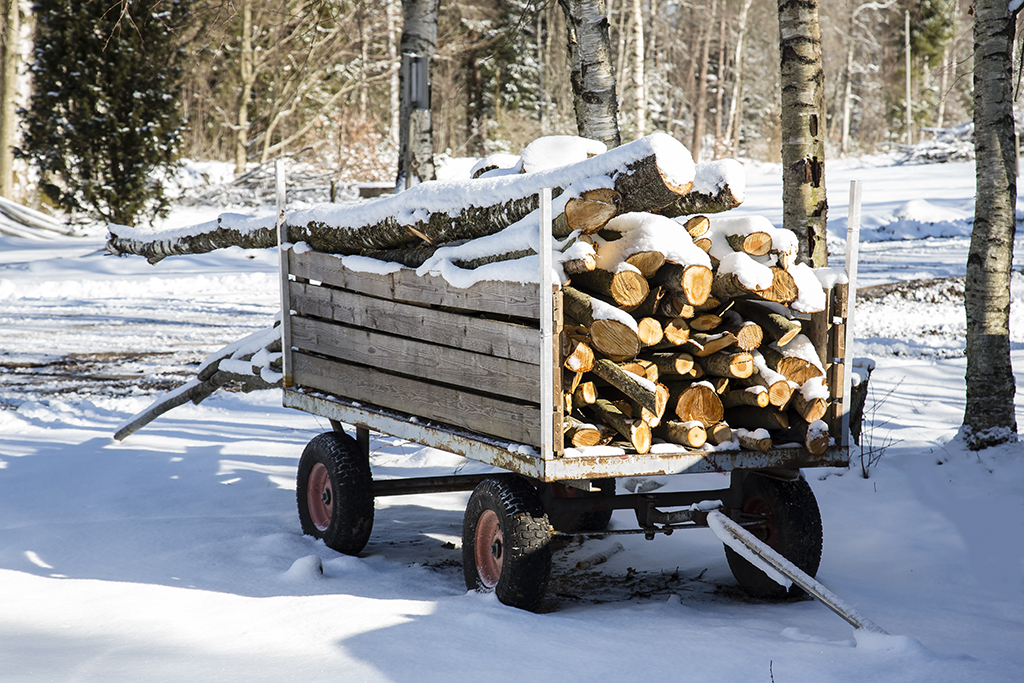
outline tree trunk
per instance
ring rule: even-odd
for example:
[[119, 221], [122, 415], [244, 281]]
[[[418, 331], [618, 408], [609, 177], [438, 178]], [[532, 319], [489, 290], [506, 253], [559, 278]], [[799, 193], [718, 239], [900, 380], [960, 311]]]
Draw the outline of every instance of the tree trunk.
[[646, 96], [644, 66], [644, 38], [642, 0], [633, 0], [632, 13], [632, 21], [634, 37], [633, 71], [634, 105], [634, 137], [638, 139], [645, 134], [646, 122]]
[[235, 133], [235, 174], [240, 175], [245, 172], [248, 158], [248, 109], [255, 77], [253, 44], [252, 39], [253, 26], [252, 19], [252, 0], [241, 0], [241, 6], [240, 11], [242, 20], [240, 53], [239, 57], [240, 79], [241, 88], [237, 103]]
[[976, 5], [974, 36], [974, 110], [977, 190], [975, 220], [968, 257], [965, 288], [966, 330], [966, 408], [961, 433], [971, 449], [978, 450], [1003, 442], [1016, 440], [1017, 426], [1014, 409], [1015, 386], [1011, 363], [1009, 337], [1010, 277], [1014, 242], [1017, 168], [1013, 111], [1013, 48], [1016, 12], [1011, 13], [1005, 0], [980, 0]]
[[[426, 180], [432, 180], [436, 178], [433, 156], [433, 132], [430, 106], [426, 108], [414, 108], [405, 99], [409, 93], [403, 80], [409, 76], [403, 73], [400, 77], [402, 99], [400, 126], [400, 142], [396, 188], [400, 190]], [[400, 47], [401, 56], [414, 55], [426, 61], [429, 87], [430, 64], [435, 51], [440, 0], [402, 0], [404, 23]]]
[[799, 236], [799, 254], [814, 267], [827, 266], [826, 224], [827, 206], [824, 177], [825, 163], [824, 150], [825, 120], [823, 102], [824, 79], [822, 67], [820, 31], [817, 0], [779, 0], [778, 7], [780, 34], [782, 106], [783, 226]]
[[744, 0], [738, 20], [737, 39], [734, 54], [734, 78], [729, 111], [727, 128], [725, 136], [732, 156], [737, 156], [742, 116], [741, 102], [742, 98], [743, 58], [743, 47], [747, 26], [747, 19], [753, 0]]
[[389, 131], [389, 139], [396, 149], [400, 145], [401, 107], [401, 92], [399, 66], [400, 62], [398, 25], [399, 21], [399, 0], [386, 0], [386, 8], [388, 39], [388, 57], [391, 68], [391, 74], [389, 78], [390, 124]]
[[609, 29], [605, 0], [558, 0], [565, 14], [568, 37], [569, 59], [578, 133], [582, 137], [602, 141], [610, 148], [618, 147], [621, 140], [617, 121], [618, 105], [615, 80], [612, 68]]
[[703, 24], [702, 43], [696, 100], [694, 108], [694, 127], [691, 150], [694, 161], [700, 162], [702, 154], [702, 145], [704, 133], [704, 123], [707, 107], [707, 90], [708, 62], [710, 53], [711, 33], [711, 21], [716, 13], [717, 7], [717, 0], [713, 0], [709, 16], [705, 16]]
[[20, 16], [18, 0], [5, 0], [3, 11], [2, 56], [0, 60], [0, 89], [2, 95], [0, 102], [0, 196], [12, 200], [13, 184], [13, 151], [16, 130], [15, 109], [17, 66], [19, 53], [18, 46], [20, 35]]

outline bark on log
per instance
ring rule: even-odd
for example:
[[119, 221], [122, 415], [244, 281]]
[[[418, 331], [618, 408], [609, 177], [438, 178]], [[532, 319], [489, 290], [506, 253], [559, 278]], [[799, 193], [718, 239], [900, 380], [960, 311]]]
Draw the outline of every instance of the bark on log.
[[645, 377], [642, 384], [637, 376], [623, 370], [610, 359], [601, 358], [595, 361], [592, 373], [615, 387], [630, 399], [659, 417], [664, 414], [666, 402], [656, 389], [653, 390], [646, 386], [647, 381]]
[[795, 336], [801, 332], [801, 321], [791, 319], [780, 313], [754, 301], [738, 299], [734, 303], [734, 308], [741, 316], [758, 324], [766, 335], [781, 348], [790, 342]]
[[597, 268], [591, 271], [580, 273], [573, 276], [572, 283], [574, 287], [587, 289], [605, 298], [611, 299], [619, 308], [634, 308], [640, 305], [646, 298], [650, 290], [648, 281], [639, 271], [631, 268], [625, 268], [613, 273]]
[[599, 399], [589, 408], [604, 422], [613, 428], [628, 441], [639, 454], [645, 454], [650, 451], [651, 443], [651, 429], [643, 420], [629, 418], [607, 399]]
[[635, 357], [640, 348], [640, 341], [636, 330], [619, 320], [612, 318], [604, 318], [594, 315], [594, 305], [600, 309], [602, 305], [611, 308], [611, 305], [594, 299], [572, 287], [563, 287], [563, 310], [571, 319], [587, 327], [590, 332], [591, 344], [595, 350], [613, 359], [627, 359]]
[[689, 374], [692, 370], [694, 366], [694, 359], [690, 354], [684, 353], [659, 352], [647, 356], [648, 360], [654, 363], [658, 369], [659, 376], [684, 376]]
[[769, 396], [766, 388], [759, 386], [740, 389], [735, 389], [728, 391], [722, 395], [722, 399], [723, 407], [727, 409], [740, 406], [752, 406], [760, 408], [766, 408], [769, 404]]
[[772, 442], [770, 436], [764, 436], [764, 431], [756, 431], [750, 432], [745, 430], [736, 433], [741, 448], [766, 453], [771, 450]]
[[725, 422], [720, 422], [706, 428], [707, 437], [707, 441], [714, 445], [719, 445], [731, 441], [733, 436], [731, 427]]
[[726, 239], [730, 246], [736, 251], [741, 251], [751, 256], [763, 256], [768, 254], [772, 248], [772, 237], [767, 233], [758, 231], [742, 234], [727, 234]]
[[706, 356], [695, 358], [695, 362], [700, 366], [706, 375], [744, 379], [750, 377], [754, 371], [754, 364], [751, 354], [744, 351], [730, 352], [722, 350]]
[[731, 408], [726, 412], [726, 420], [734, 429], [740, 427], [752, 430], [756, 429], [783, 430], [789, 428], [790, 424], [787, 413], [770, 408], [761, 408], [746, 406]]
[[712, 290], [713, 273], [707, 266], [696, 264], [685, 266], [674, 263], [666, 263], [656, 274], [652, 279], [653, 283], [663, 286], [672, 296], [682, 302], [695, 306], [699, 305], [705, 302]]
[[571, 444], [576, 448], [596, 446], [600, 444], [603, 438], [601, 430], [595, 425], [583, 422], [571, 416], [565, 416], [563, 420], [564, 436], [569, 439]]
[[595, 383], [592, 381], [581, 381], [576, 387], [572, 393], [572, 407], [577, 409], [585, 406], [592, 405], [597, 399], [598, 395]]
[[671, 443], [683, 445], [692, 448], [699, 448], [707, 442], [708, 436], [705, 427], [698, 421], [685, 422], [675, 421], [666, 421], [655, 433], [660, 437]]
[[692, 191], [676, 200], [660, 210], [661, 214], [672, 218], [699, 213], [720, 213], [737, 207], [742, 203], [730, 187], [725, 186], [716, 193], [704, 193]]
[[691, 333], [689, 337], [688, 343], [692, 348], [692, 354], [697, 357], [705, 357], [710, 355], [735, 344], [736, 340], [735, 336], [728, 332], [713, 334]]

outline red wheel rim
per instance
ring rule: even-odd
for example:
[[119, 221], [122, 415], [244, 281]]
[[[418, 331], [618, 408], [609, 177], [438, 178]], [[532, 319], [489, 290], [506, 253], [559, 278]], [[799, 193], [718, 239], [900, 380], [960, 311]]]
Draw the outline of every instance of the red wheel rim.
[[757, 523], [748, 527], [748, 530], [773, 549], [777, 547], [777, 524], [771, 506], [765, 499], [758, 496], [753, 496], [744, 501], [743, 510], [745, 519]]
[[497, 585], [501, 575], [503, 554], [503, 538], [497, 514], [492, 510], [485, 510], [478, 519], [476, 529], [474, 543], [474, 557], [479, 578], [484, 587], [493, 588]]
[[333, 512], [333, 493], [329, 473], [326, 466], [321, 463], [315, 463], [309, 475], [307, 489], [307, 505], [312, 523], [320, 532], [329, 529]]

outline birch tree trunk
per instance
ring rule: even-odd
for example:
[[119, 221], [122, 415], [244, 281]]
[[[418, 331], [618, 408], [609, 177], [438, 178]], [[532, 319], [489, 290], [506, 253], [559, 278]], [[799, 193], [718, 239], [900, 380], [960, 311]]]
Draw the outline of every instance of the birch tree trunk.
[[702, 144], [704, 133], [704, 125], [707, 106], [707, 90], [708, 62], [710, 53], [711, 33], [711, 23], [717, 11], [717, 0], [712, 0], [710, 15], [705, 14], [703, 23], [702, 40], [696, 102], [694, 109], [694, 126], [691, 150], [694, 161], [698, 163], [701, 159]]
[[824, 81], [821, 56], [821, 43], [817, 0], [779, 0], [778, 7], [780, 33], [782, 108], [783, 227], [794, 232], [799, 238], [799, 254], [814, 267], [827, 266], [826, 229], [827, 207], [824, 177], [824, 149], [825, 121], [823, 101]]
[[13, 190], [13, 149], [15, 141], [15, 105], [18, 51], [18, 44], [20, 36], [20, 16], [18, 0], [6, 0], [2, 6], [3, 14], [2, 55], [0, 59], [0, 109], [0, 196], [11, 199]]
[[[396, 187], [404, 189], [407, 177], [409, 186], [436, 178], [433, 157], [433, 129], [430, 109], [413, 109], [408, 102], [402, 101], [400, 122], [400, 149]], [[436, 45], [439, 6], [440, 0], [402, 0], [404, 23], [400, 49], [401, 55], [410, 54], [415, 55], [426, 61], [429, 75], [429, 66], [434, 54]], [[402, 98], [406, 96], [406, 88], [402, 85]]]
[[615, 78], [612, 70], [609, 28], [605, 0], [558, 0], [564, 11], [566, 20], [571, 78], [579, 136], [604, 142], [608, 148], [618, 147], [621, 141], [617, 119], [618, 107]]
[[248, 109], [255, 77], [252, 37], [253, 26], [252, 19], [252, 0], [241, 0], [240, 12], [242, 20], [239, 62], [241, 87], [237, 103], [237, 108], [235, 128], [235, 174], [240, 175], [245, 172], [248, 156], [248, 132], [249, 128]]
[[386, 0], [386, 9], [388, 40], [388, 56], [391, 67], [389, 82], [390, 122], [389, 137], [392, 144], [398, 149], [400, 142], [400, 115], [401, 103], [400, 99], [399, 60], [398, 32], [399, 0]]
[[1013, 63], [1012, 58], [1016, 13], [1009, 11], [1006, 0], [977, 0], [974, 30], [974, 111], [976, 166], [976, 213], [966, 269], [965, 303], [966, 315], [966, 407], [961, 434], [973, 451], [1018, 438], [1014, 408], [1015, 386], [1011, 363], [1009, 337], [1010, 277], [1014, 241], [1017, 169], [1013, 109]]

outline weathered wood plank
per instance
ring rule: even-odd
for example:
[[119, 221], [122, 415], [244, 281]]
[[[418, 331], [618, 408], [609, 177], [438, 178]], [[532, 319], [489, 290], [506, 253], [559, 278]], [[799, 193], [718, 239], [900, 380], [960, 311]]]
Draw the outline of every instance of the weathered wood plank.
[[441, 277], [432, 275], [418, 276], [414, 270], [404, 268], [387, 274], [354, 271], [343, 266], [340, 258], [319, 252], [306, 252], [291, 259], [292, 274], [299, 278], [318, 281], [334, 286], [386, 299], [413, 303], [443, 306], [500, 315], [504, 315], [539, 320], [538, 284], [494, 281], [480, 282], [466, 289], [455, 288]]
[[487, 435], [539, 447], [540, 439], [540, 411], [538, 406], [515, 403], [385, 373], [312, 356], [299, 352], [293, 352], [293, 374], [295, 385], [390, 409], [413, 414], [423, 418], [458, 426]]
[[316, 319], [292, 316], [292, 345], [297, 349], [432, 382], [439, 382], [502, 396], [539, 403], [540, 391], [538, 366], [502, 358], [479, 354], [402, 337], [392, 336], [364, 329], [344, 326]]
[[291, 307], [299, 314], [319, 317], [350, 325], [408, 337], [493, 356], [539, 365], [540, 359], [540, 331], [528, 326], [460, 314], [371, 297], [349, 291], [291, 282]]

